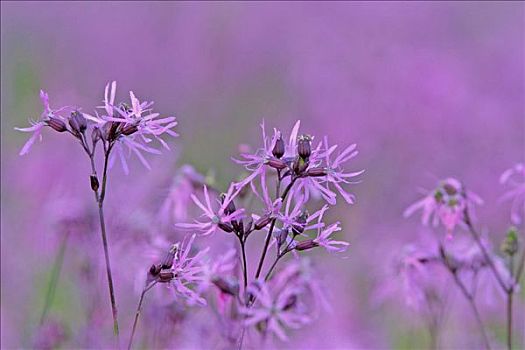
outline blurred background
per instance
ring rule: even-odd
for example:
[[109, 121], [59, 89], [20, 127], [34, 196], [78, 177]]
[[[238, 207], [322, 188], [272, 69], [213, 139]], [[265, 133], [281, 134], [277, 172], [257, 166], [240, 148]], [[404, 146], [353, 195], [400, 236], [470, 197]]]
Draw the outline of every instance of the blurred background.
[[[403, 220], [402, 211], [419, 197], [418, 188], [432, 188], [440, 177], [456, 176], [486, 201], [478, 211], [478, 223], [497, 247], [508, 226], [510, 205], [497, 202], [503, 191], [498, 181], [501, 172], [524, 159], [525, 139], [524, 3], [515, 2], [423, 3], [304, 3], [34, 2], [1, 2], [1, 125], [2, 245], [1, 316], [3, 348], [31, 346], [59, 242], [54, 216], [76, 210], [70, 199], [64, 209], [64, 196], [78, 201], [78, 207], [94, 205], [87, 182], [88, 165], [79, 147], [72, 146], [73, 141], [46, 130], [43, 143], [37, 142], [27, 156], [17, 156], [28, 135], [13, 130], [41, 114], [39, 89], [49, 92], [52, 106], [100, 106], [105, 83], [117, 79], [122, 99], [130, 89], [141, 99], [154, 100], [157, 111], [178, 116], [180, 137], [171, 142], [175, 150], [153, 158], [151, 172], [134, 163], [128, 177], [116, 166], [111, 178], [114, 188], [108, 198], [110, 225], [135, 231], [113, 229], [112, 239], [140, 240], [158, 232], [149, 232], [147, 222], [160, 209], [176, 171], [185, 163], [208, 175], [222, 188], [243, 171], [229, 159], [239, 153], [239, 144], [260, 145], [260, 122], [264, 119], [268, 126], [289, 130], [297, 118], [302, 121], [302, 131], [343, 145], [357, 142], [360, 153], [350, 166], [355, 170], [366, 169], [360, 184], [352, 186], [358, 202], [350, 207], [341, 201], [331, 217], [343, 221], [343, 237], [351, 243], [346, 259], [321, 253], [314, 257], [334, 309], [305, 330], [294, 333], [287, 346], [301, 348], [427, 348], [429, 339], [418, 317], [405, 308], [402, 299], [377, 304], [373, 297], [391, 255], [421, 235], [418, 219]], [[88, 295], [82, 284], [91, 278], [100, 282], [99, 295], [106, 302], [104, 275], [90, 277], [82, 257], [101, 254], [96, 226], [93, 237], [93, 252], [74, 240], [70, 244], [50, 315], [66, 325], [68, 336], [75, 336], [76, 328], [89, 326], [83, 312], [98, 296]], [[451, 315], [444, 330], [443, 347], [461, 347], [463, 335], [477, 332], [471, 318], [466, 324]], [[116, 279], [122, 304], [122, 328], [128, 331], [137, 294], [125, 273]], [[504, 341], [502, 305], [481, 310], [496, 340]], [[116, 264], [133, 276], [141, 262], [125, 254], [126, 244], [117, 245], [114, 252]], [[93, 317], [102, 325], [110, 322], [106, 308]], [[523, 324], [523, 312], [517, 314], [516, 327]]]

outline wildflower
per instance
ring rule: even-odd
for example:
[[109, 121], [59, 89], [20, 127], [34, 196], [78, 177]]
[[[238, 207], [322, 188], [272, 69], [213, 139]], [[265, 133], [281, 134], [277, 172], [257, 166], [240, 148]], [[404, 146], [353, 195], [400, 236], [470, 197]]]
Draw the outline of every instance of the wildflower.
[[[254, 180], [258, 176], [264, 172], [267, 166], [282, 170], [288, 167], [291, 160], [295, 157], [296, 143], [298, 131], [300, 125], [300, 121], [297, 121], [291, 132], [288, 144], [285, 144], [282, 138], [282, 133], [275, 128], [273, 135], [270, 139], [266, 134], [264, 122], [261, 125], [263, 146], [254, 153], [253, 154], [247, 153], [241, 154], [242, 159], [232, 159], [237, 163], [242, 165], [251, 173], [247, 178], [236, 184], [239, 187], [243, 187]], [[276, 153], [274, 156], [274, 150]]]
[[44, 127], [49, 126], [57, 132], [64, 132], [68, 130], [66, 124], [67, 119], [58, 114], [69, 107], [63, 107], [55, 110], [50, 107], [48, 94], [41, 90], [40, 93], [40, 98], [44, 106], [44, 110], [41, 115], [39, 121], [31, 121], [32, 126], [27, 128], [15, 128], [16, 130], [24, 132], [32, 132], [33, 134], [23, 146], [19, 154], [24, 155], [28, 153], [31, 147], [37, 139], [41, 140], [42, 138], [41, 134]]
[[104, 130], [103, 135], [103, 139], [108, 143], [107, 148], [110, 149], [114, 147], [115, 151], [110, 160], [112, 165], [117, 155], [120, 160], [123, 169], [126, 174], [130, 172], [126, 160], [126, 153], [134, 153], [146, 168], [150, 170], [150, 165], [142, 153], [160, 154], [161, 152], [157, 149], [149, 146], [150, 142], [154, 139], [158, 141], [164, 148], [169, 150], [169, 145], [160, 137], [165, 134], [174, 137], [179, 136], [176, 132], [172, 130], [178, 123], [175, 117], [160, 117], [159, 113], [153, 112], [152, 108], [153, 102], [140, 102], [132, 91], [129, 91], [131, 106], [125, 103], [115, 104], [116, 88], [116, 83], [114, 80], [111, 84], [107, 84], [105, 88], [104, 99], [104, 105], [99, 107], [104, 112], [99, 115], [97, 111], [94, 116], [84, 113], [85, 118], [95, 123], [99, 130]]
[[232, 184], [223, 199], [222, 203], [217, 211], [213, 209], [208, 192], [207, 186], [204, 186], [204, 194], [205, 204], [200, 201], [196, 196], [192, 194], [191, 198], [193, 201], [203, 212], [202, 216], [205, 220], [201, 221], [195, 220], [195, 223], [185, 223], [177, 224], [176, 226], [184, 229], [197, 230], [203, 235], [209, 235], [213, 233], [219, 228], [227, 232], [233, 232], [232, 222], [242, 218], [244, 214], [244, 208], [227, 213], [227, 208], [239, 191], [235, 191], [235, 186]]
[[311, 319], [298, 305], [303, 290], [302, 286], [291, 283], [278, 290], [271, 291], [269, 284], [261, 281], [256, 281], [248, 287], [248, 293], [256, 299], [255, 304], [250, 307], [241, 306], [240, 311], [245, 317], [244, 325], [248, 327], [253, 326], [259, 326], [266, 333], [275, 335], [285, 342], [288, 338], [285, 331], [286, 328], [298, 329], [311, 321]]
[[480, 205], [483, 202], [480, 197], [472, 192], [466, 190], [460, 182], [453, 178], [447, 178], [439, 183], [438, 187], [422, 199], [408, 207], [404, 212], [404, 216], [407, 217], [411, 215], [419, 209], [423, 210], [422, 219], [423, 225], [428, 225], [431, 219], [433, 225], [437, 226], [441, 223], [445, 228], [447, 233], [447, 237], [451, 239], [454, 228], [465, 220], [465, 210], [472, 211], [474, 204]]
[[200, 250], [197, 254], [190, 256], [192, 245], [196, 235], [194, 234], [185, 242], [174, 244], [160, 264], [152, 265], [149, 271], [149, 282], [154, 281], [167, 284], [173, 288], [175, 298], [181, 298], [189, 304], [206, 305], [206, 300], [199, 295], [198, 286], [204, 279], [205, 264], [204, 259], [208, 249]]
[[164, 201], [160, 210], [159, 215], [160, 219], [163, 224], [167, 224], [173, 221], [182, 221], [188, 218], [189, 205], [191, 201], [191, 196], [196, 190], [200, 190], [206, 182], [205, 176], [198, 173], [191, 165], [183, 165], [175, 176], [169, 190], [169, 192]]
[[525, 163], [517, 163], [511, 168], [506, 170], [500, 177], [500, 183], [510, 188], [501, 198], [502, 201], [511, 201], [511, 220], [513, 224], [518, 225], [522, 223], [525, 212]]
[[330, 252], [341, 252], [347, 249], [349, 243], [344, 241], [339, 241], [331, 240], [330, 237], [333, 233], [341, 230], [341, 227], [339, 225], [339, 221], [325, 228], [319, 228], [317, 237], [313, 241], [316, 245], [324, 248]]

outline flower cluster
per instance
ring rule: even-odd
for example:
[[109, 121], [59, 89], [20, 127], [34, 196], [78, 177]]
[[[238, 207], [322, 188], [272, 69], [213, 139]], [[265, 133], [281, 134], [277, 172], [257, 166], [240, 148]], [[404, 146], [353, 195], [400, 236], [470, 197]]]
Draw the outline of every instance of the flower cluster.
[[[267, 136], [263, 123], [262, 128], [262, 146], [253, 153], [244, 153], [235, 162], [244, 166], [249, 173], [243, 180], [231, 183], [225, 193], [212, 196], [207, 185], [203, 186], [202, 196], [192, 194], [190, 198], [202, 214], [194, 222], [177, 224], [177, 228], [208, 236], [220, 231], [236, 237], [241, 248], [243, 292], [239, 294], [231, 278], [214, 281], [217, 287], [238, 297], [237, 306], [244, 318], [242, 325], [263, 334], [273, 334], [282, 340], [286, 339], [285, 329], [296, 329], [313, 319], [306, 315], [304, 305], [299, 302], [307, 295], [320, 290], [313, 281], [299, 283], [299, 279], [291, 276], [298, 273], [297, 267], [287, 267], [273, 274], [278, 262], [290, 253], [297, 256], [319, 246], [330, 252], [343, 252], [350, 244], [333, 238], [341, 229], [339, 222], [327, 223], [325, 219], [330, 206], [336, 204], [337, 192], [349, 203], [354, 203], [354, 196], [343, 188], [352, 183], [351, 179], [359, 175], [362, 171], [346, 171], [344, 165], [357, 154], [356, 145], [351, 145], [336, 155], [337, 145], [330, 146], [326, 137], [314, 147], [313, 136], [298, 133], [301, 122], [297, 121], [286, 139], [282, 131], [274, 129], [272, 137]], [[254, 232], [262, 232], [266, 237], [261, 247], [261, 254], [253, 281], [249, 280], [246, 252], [246, 242], [249, 237], [260, 236]], [[263, 273], [266, 258], [270, 249], [275, 251], [272, 265]], [[316, 205], [317, 199], [324, 200], [324, 205]], [[289, 278], [281, 279], [282, 274], [290, 274]]]
[[[42, 132], [45, 127], [49, 127], [59, 133], [69, 133], [80, 142], [85, 151], [89, 154], [93, 154], [97, 144], [101, 143], [106, 154], [111, 154], [110, 163], [114, 162], [115, 156], [118, 155], [125, 173], [129, 172], [126, 159], [130, 153], [134, 153], [146, 168], [150, 167], [142, 152], [157, 154], [161, 151], [149, 145], [154, 138], [165, 148], [169, 149], [168, 144], [160, 137], [165, 134], [176, 137], [177, 133], [172, 130], [177, 124], [176, 117], [160, 117], [159, 113], [153, 112], [152, 108], [153, 102], [140, 102], [131, 90], [129, 93], [130, 97], [130, 103], [121, 102], [115, 104], [116, 94], [116, 81], [105, 86], [104, 105], [98, 108], [101, 112], [100, 114], [96, 109], [94, 114], [84, 113], [82, 109], [65, 106], [57, 109], [51, 108], [48, 94], [43, 91], [39, 92], [44, 109], [38, 121], [33, 121], [31, 127], [15, 129], [24, 132], [32, 132], [33, 134], [20, 151], [21, 156], [26, 154], [37, 139], [41, 139]], [[114, 148], [116, 152], [111, 152]]]
[[[501, 256], [495, 252], [486, 234], [479, 233], [472, 220], [474, 204], [482, 204], [482, 199], [470, 191], [458, 180], [450, 177], [438, 183], [437, 187], [422, 199], [406, 209], [404, 215], [409, 216], [421, 208], [423, 225], [428, 225], [431, 221], [435, 227], [442, 225], [449, 239], [444, 241], [439, 238], [432, 241], [427, 234], [423, 244], [407, 246], [402, 256], [396, 259], [394, 273], [389, 275], [378, 294], [383, 297], [401, 292], [409, 305], [426, 315], [431, 336], [436, 337], [443, 318], [444, 302], [449, 291], [448, 284], [452, 281], [466, 301], [475, 318], [484, 343], [484, 347], [490, 348], [490, 340], [481, 317], [478, 304], [492, 306], [505, 303], [505, 309], [507, 313], [507, 345], [511, 349], [512, 339], [512, 305], [513, 295], [519, 288], [519, 280], [523, 272], [525, 252], [522, 253], [516, 269], [515, 265], [520, 245], [516, 228], [511, 226], [501, 245]], [[523, 204], [524, 184], [523, 180], [524, 168], [521, 163], [501, 174], [500, 182], [511, 188], [502, 198], [513, 201], [511, 212], [511, 220], [515, 225], [521, 222], [519, 209]], [[461, 235], [451, 240], [452, 233], [457, 226], [465, 227], [466, 235]]]

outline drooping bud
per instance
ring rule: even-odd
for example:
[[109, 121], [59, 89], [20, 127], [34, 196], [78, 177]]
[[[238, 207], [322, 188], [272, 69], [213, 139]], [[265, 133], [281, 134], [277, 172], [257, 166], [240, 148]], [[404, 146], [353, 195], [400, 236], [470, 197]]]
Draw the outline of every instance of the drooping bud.
[[285, 144], [281, 136], [282, 135], [279, 135], [275, 143], [272, 153], [275, 157], [279, 159], [282, 158], [285, 153]]
[[270, 215], [269, 216], [268, 214], [261, 217], [255, 222], [254, 227], [256, 230], [260, 230], [265, 227], [270, 223], [272, 219]]
[[327, 174], [327, 172], [325, 168], [312, 168], [307, 171], [307, 176], [314, 177], [319, 177], [326, 176]]
[[287, 166], [286, 162], [282, 161], [284, 160], [276, 159], [269, 159], [266, 164], [267, 164], [271, 167], [276, 169], [279, 170], [285, 169]]
[[95, 192], [97, 192], [99, 188], [99, 183], [98, 179], [96, 175], [92, 174], [91, 176], [90, 174], [90, 181], [91, 189]]
[[52, 116], [50, 116], [48, 122], [47, 120], [47, 125], [51, 127], [53, 129], [58, 132], [63, 132], [67, 131], [67, 127], [65, 123], [62, 119]]
[[239, 294], [239, 284], [236, 280], [230, 279], [226, 279], [219, 276], [216, 277], [212, 279], [212, 283], [222, 292], [229, 295], [236, 296]]
[[318, 244], [311, 239], [300, 242], [296, 245], [295, 249], [299, 251], [308, 250], [314, 248], [318, 246]]
[[122, 127], [121, 132], [122, 135], [128, 136], [138, 131], [138, 126], [135, 124], [126, 124]]
[[69, 119], [69, 124], [73, 132], [78, 135], [84, 133], [87, 127], [87, 122], [84, 116], [79, 111], [75, 111], [71, 113], [71, 117]]
[[311, 153], [311, 137], [308, 135], [300, 135], [298, 139], [297, 148], [298, 154], [302, 159], [306, 160], [310, 157]]
[[234, 229], [232, 225], [228, 223], [226, 223], [220, 222], [219, 224], [218, 222], [218, 227], [224, 231], [228, 233], [230, 233], [234, 231]]
[[512, 256], [516, 254], [518, 250], [518, 240], [517, 231], [516, 227], [510, 227], [504, 240], [502, 243], [500, 248], [502, 252], [509, 256]]
[[156, 276], [160, 273], [161, 269], [161, 266], [159, 265], [152, 265], [149, 270], [149, 272], [152, 276]]

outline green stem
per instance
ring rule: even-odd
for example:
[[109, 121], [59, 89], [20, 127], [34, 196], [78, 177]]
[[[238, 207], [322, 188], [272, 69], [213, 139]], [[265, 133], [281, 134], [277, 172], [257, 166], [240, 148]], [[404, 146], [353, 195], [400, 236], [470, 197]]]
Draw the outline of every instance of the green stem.
[[53, 264], [51, 278], [49, 282], [47, 291], [43, 310], [40, 319], [40, 325], [43, 324], [47, 316], [50, 306], [51, 306], [55, 296], [56, 289], [63, 264], [69, 234], [67, 231], [63, 236], [58, 253]]

